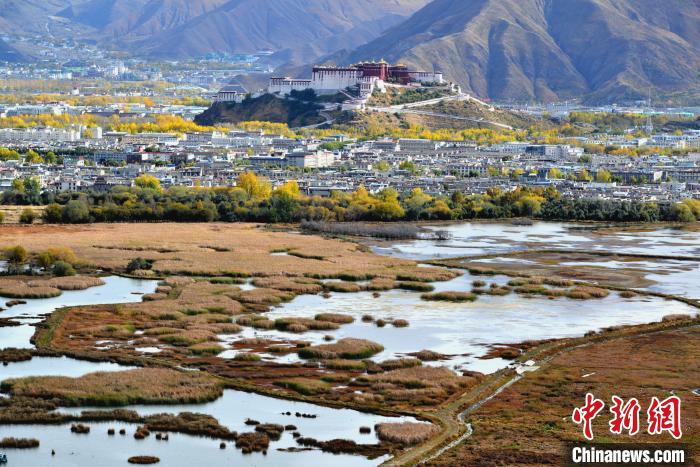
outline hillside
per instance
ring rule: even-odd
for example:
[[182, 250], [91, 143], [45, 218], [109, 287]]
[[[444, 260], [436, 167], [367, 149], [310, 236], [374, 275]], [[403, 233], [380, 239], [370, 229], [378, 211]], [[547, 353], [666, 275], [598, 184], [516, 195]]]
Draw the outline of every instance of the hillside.
[[264, 49], [274, 50], [278, 63], [305, 62], [346, 47], [356, 47], [376, 37], [388, 28], [398, 23], [426, 4], [429, 0], [356, 0], [349, 2], [337, 0], [89, 0], [60, 12], [62, 16], [92, 29], [87, 36], [106, 44], [114, 45], [139, 55], [173, 58], [197, 57], [210, 52], [249, 53]]
[[195, 118], [195, 122], [201, 125], [236, 124], [245, 121], [266, 121], [280, 123], [285, 123], [291, 128], [317, 124], [326, 120], [318, 113], [324, 107], [314, 100], [303, 100], [288, 98], [284, 99], [276, 97], [270, 94], [266, 94], [259, 97], [246, 99], [241, 104], [231, 103], [215, 103], [207, 110]]
[[404, 22], [390, 29], [376, 39], [354, 50], [329, 57], [334, 62], [347, 63], [370, 58], [404, 62], [425, 69], [439, 68], [466, 91], [483, 98], [524, 101], [550, 101], [584, 96], [588, 102], [605, 102], [646, 98], [650, 87], [659, 95], [691, 90], [687, 98], [700, 102], [700, 2], [683, 0], [543, 0], [434, 0]]
[[18, 51], [1, 39], [0, 40], [0, 61], [15, 62], [21, 62], [25, 60], [25, 57]]

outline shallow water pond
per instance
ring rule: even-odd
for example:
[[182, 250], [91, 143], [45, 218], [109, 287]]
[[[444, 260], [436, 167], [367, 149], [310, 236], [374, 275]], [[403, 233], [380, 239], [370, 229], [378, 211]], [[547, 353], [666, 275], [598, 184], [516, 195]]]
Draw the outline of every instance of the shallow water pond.
[[[284, 433], [280, 441], [271, 443], [267, 456], [260, 453], [244, 455], [229, 442], [226, 450], [219, 449], [219, 441], [208, 438], [170, 433], [168, 441], [159, 441], [152, 435], [143, 440], [136, 440], [132, 437], [137, 425], [122, 423], [90, 423], [91, 434], [83, 435], [71, 433], [68, 425], [48, 426], [40, 425], [2, 426], [2, 436], [38, 438], [42, 444], [36, 449], [23, 450], [7, 449], [8, 466], [37, 467], [53, 466], [57, 467], [94, 466], [112, 467], [129, 465], [126, 460], [133, 455], [153, 455], [161, 458], [158, 465], [180, 467], [207, 466], [293, 466], [330, 465], [346, 467], [377, 465], [385, 459], [369, 460], [360, 456], [326, 454], [316, 450], [292, 453], [276, 451], [281, 447], [296, 445], [289, 432]], [[127, 429], [127, 436], [107, 436], [107, 428]], [[52, 448], [56, 451], [56, 456], [51, 455]]]
[[[77, 291], [64, 291], [60, 296], [46, 299], [26, 299], [26, 304], [13, 306], [0, 313], [1, 318], [14, 318], [23, 324], [21, 326], [0, 328], [0, 348], [33, 348], [30, 339], [34, 332], [33, 325], [43, 320], [45, 316], [62, 307], [87, 305], [138, 302], [142, 300], [142, 294], [154, 292], [157, 286], [157, 280], [139, 280], [115, 276], [103, 277], [105, 285], [99, 286]], [[0, 307], [10, 299], [0, 298]]]
[[381, 254], [421, 260], [433, 258], [444, 258], [499, 253], [535, 248], [597, 250], [633, 254], [676, 255], [692, 256], [700, 254], [700, 232], [668, 228], [651, 229], [647, 231], [618, 229], [618, 230], [599, 231], [593, 226], [584, 224], [553, 222], [534, 222], [530, 225], [514, 225], [507, 222], [468, 222], [464, 223], [426, 227], [435, 230], [444, 230], [450, 233], [451, 239], [442, 241], [432, 240], [400, 241], [395, 243], [379, 242], [372, 248], [376, 253]]
[[[244, 424], [245, 420], [249, 418], [263, 423], [294, 424], [303, 437], [311, 437], [323, 441], [334, 439], [349, 439], [359, 443], [372, 444], [378, 442], [374, 434], [360, 434], [358, 429], [362, 426], [373, 427], [376, 423], [407, 421], [415, 422], [414, 417], [387, 417], [346, 409], [331, 408], [307, 403], [275, 398], [236, 390], [225, 390], [223, 396], [215, 401], [203, 404], [159, 405], [135, 405], [123, 407], [145, 415], [164, 413], [197, 412], [211, 415], [218, 419], [221, 424], [233, 431], [241, 432], [252, 431], [253, 427]], [[298, 446], [287, 432], [282, 440], [270, 445], [274, 448]], [[83, 410], [88, 410], [92, 408], [62, 408], [62, 412], [78, 414]], [[316, 415], [316, 418], [295, 417], [296, 412]], [[291, 411], [291, 415], [284, 414]]]
[[114, 363], [104, 362], [93, 362], [65, 357], [34, 357], [30, 360], [21, 362], [10, 363], [6, 366], [0, 366], [0, 381], [11, 378], [17, 378], [31, 376], [56, 376], [79, 377], [92, 372], [124, 371], [135, 368]]
[[[262, 337], [291, 340], [307, 340], [317, 344], [324, 343], [324, 336], [365, 338], [382, 344], [386, 349], [373, 358], [378, 361], [425, 349], [455, 355], [452, 359], [435, 364], [490, 373], [510, 364], [503, 359], [482, 360], [477, 358], [484, 355], [492, 344], [515, 343], [530, 340], [581, 336], [588, 331], [616, 325], [638, 324], [656, 321], [669, 314], [696, 314], [696, 309], [680, 302], [640, 296], [624, 299], [614, 292], [604, 299], [582, 301], [565, 298], [550, 300], [545, 297], [526, 298], [513, 293], [503, 297], [483, 295], [474, 303], [429, 302], [421, 300], [419, 292], [394, 290], [381, 293], [377, 299], [369, 292], [346, 294], [333, 292], [328, 300], [318, 295], [300, 296], [266, 314], [271, 319], [282, 317], [312, 317], [321, 312], [332, 312], [352, 315], [356, 321], [333, 331], [311, 331], [301, 334], [245, 328], [243, 335], [228, 337], [229, 343], [247, 337]], [[474, 279], [503, 284], [510, 279], [504, 276], [471, 276], [467, 273], [450, 281], [434, 283], [435, 291], [469, 291]], [[398, 318], [409, 320], [410, 326], [405, 328], [395, 328], [389, 324], [382, 328], [360, 320], [366, 314], [389, 321]], [[281, 357], [287, 362], [297, 360], [296, 354]], [[278, 361], [276, 356], [267, 356]]]

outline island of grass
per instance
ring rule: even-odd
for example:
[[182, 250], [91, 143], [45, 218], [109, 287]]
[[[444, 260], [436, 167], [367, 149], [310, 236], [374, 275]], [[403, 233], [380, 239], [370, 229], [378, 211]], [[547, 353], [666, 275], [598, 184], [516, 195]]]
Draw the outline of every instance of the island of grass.
[[0, 386], [1, 390], [15, 397], [26, 397], [44, 399], [58, 399], [63, 406], [123, 406], [133, 404], [172, 404], [209, 402], [219, 398], [223, 393], [223, 385], [216, 379], [204, 373], [196, 372], [188, 372], [159, 368], [145, 368], [118, 372], [97, 372], [74, 378], [58, 376], [40, 376], [4, 380]]

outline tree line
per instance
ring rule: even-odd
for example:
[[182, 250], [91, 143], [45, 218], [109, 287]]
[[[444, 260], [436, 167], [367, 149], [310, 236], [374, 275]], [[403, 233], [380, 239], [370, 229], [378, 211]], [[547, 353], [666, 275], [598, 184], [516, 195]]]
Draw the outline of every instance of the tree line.
[[[457, 190], [448, 196], [433, 196], [417, 188], [401, 194], [391, 187], [371, 195], [363, 186], [352, 192], [333, 192], [330, 197], [310, 196], [302, 194], [296, 181], [290, 181], [273, 190], [271, 182], [250, 172], [239, 175], [236, 187], [194, 188], [175, 186], [164, 189], [157, 178], [147, 175], [138, 176], [133, 187], [117, 186], [106, 192], [39, 192], [38, 184], [23, 181], [23, 199], [33, 201], [26, 204], [48, 204], [42, 215], [46, 223], [141, 222], [174, 221], [179, 222], [256, 222], [277, 223], [311, 221], [340, 222], [367, 221], [387, 222], [429, 220], [501, 219], [523, 217], [557, 220], [643, 222], [669, 221], [678, 222], [692, 222], [700, 219], [700, 201], [696, 200], [665, 204], [587, 199], [563, 199], [554, 187], [522, 187], [509, 191], [493, 188], [482, 194], [465, 195]], [[6, 204], [15, 204], [18, 195], [11, 190], [4, 193], [0, 201]]]

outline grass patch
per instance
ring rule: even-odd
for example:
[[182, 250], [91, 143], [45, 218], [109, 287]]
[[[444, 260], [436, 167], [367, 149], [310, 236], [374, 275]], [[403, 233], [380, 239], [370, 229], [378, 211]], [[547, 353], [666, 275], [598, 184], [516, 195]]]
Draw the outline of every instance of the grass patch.
[[292, 379], [275, 382], [275, 385], [286, 389], [290, 389], [304, 395], [313, 395], [325, 393], [330, 390], [330, 385], [327, 383], [321, 380], [305, 378], [296, 378]]
[[473, 293], [462, 292], [452, 291], [446, 291], [444, 292], [430, 293], [421, 295], [421, 300], [432, 301], [464, 302], [473, 302], [477, 300], [477, 295]]
[[64, 404], [72, 406], [90, 405], [103, 406], [120, 406], [132, 404], [157, 404], [200, 403], [214, 400], [222, 395], [222, 385], [211, 377], [201, 373], [187, 373], [174, 370], [157, 368], [150, 368], [116, 372], [101, 372], [93, 373], [77, 378], [55, 376], [33, 377], [5, 380], [0, 386], [3, 391], [11, 393], [14, 397], [25, 397], [46, 399], [57, 398]]
[[368, 358], [384, 350], [382, 345], [368, 340], [352, 338], [344, 338], [334, 343], [308, 347], [300, 349], [298, 353], [301, 358], [310, 359], [363, 359]]
[[379, 439], [385, 441], [396, 443], [405, 446], [411, 446], [419, 444], [438, 433], [438, 429], [434, 424], [420, 423], [403, 422], [399, 423], [380, 423], [375, 426], [375, 430]]
[[38, 439], [6, 437], [0, 440], [0, 448], [6, 449], [10, 448], [17, 449], [26, 449], [37, 448], [40, 446], [40, 442]]
[[422, 292], [431, 292], [434, 290], [434, 286], [430, 284], [422, 282], [404, 281], [406, 282], [399, 282], [396, 287], [397, 288], [407, 290]]

